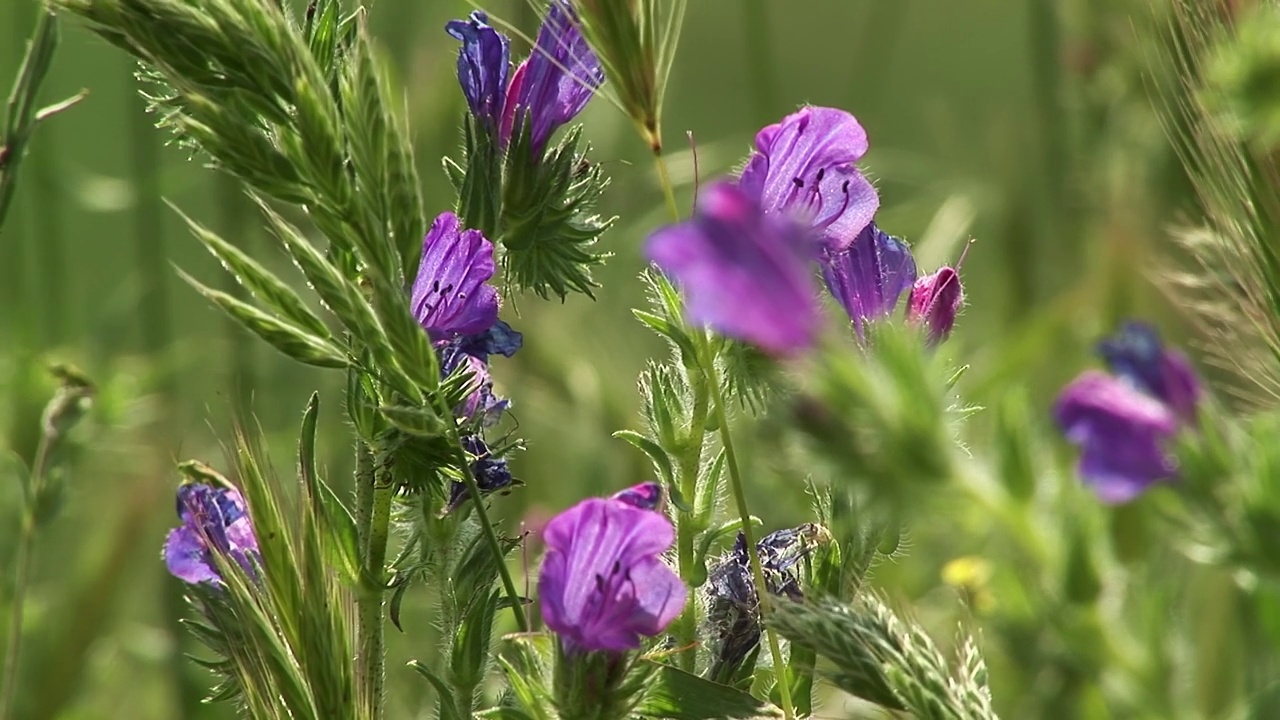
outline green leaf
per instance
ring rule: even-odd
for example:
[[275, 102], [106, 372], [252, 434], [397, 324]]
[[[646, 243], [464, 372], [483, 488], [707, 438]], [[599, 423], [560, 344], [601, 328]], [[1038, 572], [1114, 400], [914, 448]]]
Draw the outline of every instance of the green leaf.
[[179, 214], [193, 234], [254, 297], [284, 318], [319, 337], [329, 339], [332, 335], [325, 323], [312, 313], [301, 298], [284, 282], [271, 273], [246, 254], [185, 214], [174, 205], [169, 206]]
[[440, 437], [445, 431], [446, 425], [444, 419], [428, 408], [402, 406], [383, 406], [378, 409], [383, 417], [396, 427], [409, 434], [421, 437]]
[[772, 704], [754, 697], [746, 692], [713, 682], [668, 665], [654, 663], [658, 668], [635, 712], [641, 715], [679, 720], [698, 720], [781, 717], [781, 710]]
[[624, 440], [648, 455], [666, 486], [670, 488], [675, 486], [675, 472], [670, 458], [664, 449], [651, 439], [635, 431], [627, 430], [614, 432], [613, 436]]
[[352, 515], [334, 491], [317, 473], [315, 455], [315, 439], [318, 416], [319, 394], [313, 393], [306, 408], [299, 437], [298, 452], [299, 476], [306, 489], [312, 512], [319, 516], [326, 544], [326, 553], [330, 562], [341, 570], [347, 583], [353, 586], [359, 584], [361, 566], [357, 527]]
[[236, 321], [284, 354], [302, 363], [319, 367], [334, 368], [346, 368], [350, 364], [341, 349], [321, 337], [316, 337], [305, 330], [266, 313], [225, 293], [206, 287], [179, 269], [179, 275], [198, 292], [214, 303]]
[[409, 667], [416, 671], [428, 680], [440, 695], [439, 702], [440, 712], [439, 716], [440, 720], [469, 720], [460, 716], [457, 711], [455, 699], [450, 686], [427, 666], [419, 661], [413, 660], [408, 663]]
[[[377, 367], [394, 387], [408, 397], [417, 399], [421, 397], [417, 389], [424, 379], [432, 377], [438, 383], [438, 378], [421, 370], [422, 359], [416, 355], [409, 358], [413, 361], [403, 364], [397, 360], [396, 347], [389, 338], [376, 313], [359, 288], [349, 280], [291, 224], [260, 201], [260, 206], [267, 218], [273, 233], [281, 242], [326, 307], [342, 322], [343, 326], [365, 345], [372, 354]], [[416, 372], [411, 376], [403, 371], [404, 366], [414, 367]], [[426, 344], [426, 334], [418, 327], [418, 334]], [[430, 366], [435, 367], [434, 354]]]
[[534, 717], [517, 707], [505, 706], [499, 706], [474, 713], [476, 717], [483, 718], [487, 720], [535, 720]]

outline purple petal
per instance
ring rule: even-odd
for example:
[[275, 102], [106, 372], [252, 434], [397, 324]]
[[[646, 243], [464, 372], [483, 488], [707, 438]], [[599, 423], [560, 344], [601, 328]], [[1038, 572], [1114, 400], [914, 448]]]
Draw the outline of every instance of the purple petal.
[[866, 152], [868, 145], [866, 132], [852, 115], [842, 110], [822, 107], [805, 107], [776, 124], [763, 129], [756, 135], [756, 150], [740, 177], [739, 184], [750, 196], [760, 201], [767, 212], [785, 212], [810, 225], [822, 233], [826, 243], [833, 251], [848, 247], [873, 218], [880, 203], [875, 189], [854, 165]]
[[458, 79], [473, 115], [489, 125], [491, 131], [497, 131], [502, 114], [509, 66], [509, 43], [506, 37], [487, 24], [487, 16], [482, 11], [473, 11], [467, 20], [454, 20], [446, 23], [446, 33], [463, 43], [458, 55], [457, 68]]
[[677, 574], [658, 558], [649, 558], [633, 566], [630, 575], [636, 594], [636, 605], [633, 613], [631, 625], [640, 634], [651, 636], [659, 634], [679, 616], [687, 600], [687, 589]]
[[194, 584], [205, 582], [217, 583], [222, 581], [220, 577], [210, 564], [208, 553], [203, 541], [194, 529], [184, 525], [170, 531], [164, 544], [163, 554], [167, 569], [174, 576], [186, 582]]
[[486, 283], [495, 272], [492, 244], [478, 230], [459, 231], [459, 219], [451, 212], [445, 212], [436, 218], [424, 239], [423, 253], [411, 296], [411, 308], [416, 318], [434, 340], [485, 332], [497, 321], [498, 298], [496, 289]]
[[604, 79], [604, 72], [598, 60], [579, 30], [577, 16], [571, 5], [563, 0], [554, 0], [541, 26], [535, 45], [528, 59], [517, 68], [508, 92], [507, 111], [503, 118], [502, 143], [507, 143], [513, 127], [515, 113], [527, 111], [534, 154], [539, 156], [552, 134], [582, 111]]
[[869, 223], [850, 246], [840, 251], [825, 250], [820, 257], [825, 283], [828, 289], [849, 315], [860, 338], [863, 334], [863, 321], [892, 313], [901, 294], [915, 282], [917, 272], [914, 259], [904, 243], [882, 231], [873, 223]]
[[652, 261], [681, 284], [687, 296], [687, 312], [690, 323], [709, 326], [722, 334], [746, 341], [772, 353], [783, 355], [809, 348], [814, 342], [821, 320], [808, 264], [813, 254], [813, 243], [804, 228], [784, 218], [766, 216], [758, 204], [732, 184], [718, 183], [702, 191], [693, 220], [657, 231], [648, 241], [647, 254]]
[[678, 590], [670, 586], [681, 582], [668, 568], [665, 575], [653, 563], [662, 564], [659, 556], [674, 543], [674, 528], [664, 515], [611, 499], [592, 498], [581, 502], [552, 519], [543, 531], [547, 549], [538, 582], [543, 621], [572, 647], [593, 650], [620, 651], [639, 647], [639, 636], [659, 633], [682, 609], [685, 596], [682, 584]]
[[1172, 478], [1177, 468], [1163, 445], [1177, 430], [1179, 422], [1167, 406], [1132, 387], [1129, 383], [1096, 371], [1090, 371], [1083, 374], [1063, 390], [1054, 408], [1055, 419], [1067, 439], [1082, 449], [1080, 473], [1104, 502], [1118, 503], [1129, 500], [1154, 483]]

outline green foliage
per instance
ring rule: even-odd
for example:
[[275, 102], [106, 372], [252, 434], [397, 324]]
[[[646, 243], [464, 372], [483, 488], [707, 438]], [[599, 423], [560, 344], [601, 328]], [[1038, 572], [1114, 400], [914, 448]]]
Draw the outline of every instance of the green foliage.
[[26, 147], [39, 123], [48, 118], [71, 107], [85, 97], [84, 92], [48, 107], [38, 108], [38, 96], [41, 85], [47, 75], [58, 40], [58, 27], [54, 14], [42, 11], [8, 100], [6, 119], [0, 137], [0, 227], [3, 227], [15, 189], [17, 170], [26, 153]]
[[881, 500], [898, 507], [952, 478], [958, 452], [954, 427], [949, 420], [955, 406], [951, 399], [944, 361], [927, 348], [916, 328], [890, 323], [877, 323], [869, 328], [866, 352], [859, 352], [848, 344], [828, 346], [818, 353], [793, 412], [800, 429], [811, 438], [817, 450], [853, 473]]
[[519, 122], [507, 151], [500, 226], [507, 278], [516, 288], [530, 290], [545, 298], [554, 293], [563, 300], [571, 290], [592, 296], [591, 268], [602, 263], [607, 255], [593, 248], [600, 236], [614, 224], [616, 218], [605, 218], [592, 213], [609, 182], [600, 167], [587, 160], [587, 149], [581, 150], [581, 126], [570, 130], [557, 146], [538, 156], [532, 151], [529, 125]]
[[661, 120], [664, 100], [685, 14], [686, 0], [667, 2], [660, 0], [585, 0], [577, 5], [581, 18], [582, 32], [597, 55], [619, 105], [636, 126], [642, 138], [656, 154], [662, 150]]
[[224, 677], [223, 685], [212, 693], [215, 699], [237, 701], [252, 717], [337, 718], [365, 718], [353, 699], [357, 695], [350, 648], [353, 577], [349, 571], [337, 576], [331, 569], [347, 567], [354, 529], [333, 493], [315, 473], [314, 436], [317, 408], [314, 399], [305, 413], [299, 447], [299, 500], [289, 503], [290, 492], [272, 471], [262, 454], [260, 436], [244, 428], [237, 433], [234, 450], [237, 469], [261, 552], [261, 564], [250, 574], [231, 558], [215, 553], [214, 559], [224, 584], [191, 586], [190, 597], [204, 619], [189, 626], [218, 659], [200, 662]]
[[743, 692], [682, 671], [669, 665], [659, 665], [636, 710], [641, 716], [669, 718], [676, 720], [710, 720], [714, 718], [733, 719], [744, 718], [777, 718], [782, 716], [779, 708]]
[[892, 710], [906, 710], [920, 718], [994, 718], [984, 662], [970, 640], [963, 641], [953, 670], [924, 632], [917, 626], [904, 622], [872, 595], [864, 595], [852, 604], [826, 600], [803, 604], [783, 603], [768, 620], [789, 640], [812, 648], [835, 666], [827, 675], [832, 683], [846, 691]]
[[1272, 241], [1280, 224], [1280, 209], [1275, 200], [1280, 183], [1274, 168], [1275, 112], [1266, 88], [1275, 81], [1278, 37], [1276, 8], [1264, 2], [1237, 22], [1211, 9], [1180, 0], [1175, 3], [1174, 35], [1161, 59], [1177, 70], [1184, 94], [1165, 98], [1167, 120], [1196, 191], [1203, 216], [1179, 234], [1178, 240], [1199, 265], [1197, 272], [1170, 272], [1166, 282], [1177, 289], [1213, 341], [1207, 346], [1212, 356], [1238, 374], [1243, 384], [1236, 392], [1249, 405], [1271, 407], [1280, 395], [1280, 272], [1280, 257]]

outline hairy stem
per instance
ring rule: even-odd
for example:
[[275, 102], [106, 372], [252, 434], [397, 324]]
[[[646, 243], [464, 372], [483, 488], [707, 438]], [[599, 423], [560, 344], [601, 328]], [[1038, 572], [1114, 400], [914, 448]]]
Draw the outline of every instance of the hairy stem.
[[[767, 615], [771, 610], [772, 600], [768, 591], [758, 553], [740, 472], [725, 410], [723, 397], [714, 367], [714, 359], [709, 353], [705, 360], [708, 379], [712, 388], [714, 412], [724, 450], [733, 498], [741, 519], [742, 529], [761, 615]], [[791, 697], [789, 680], [778, 640], [773, 630], [767, 627], [764, 631], [770, 651], [785, 720], [793, 720], [795, 716]]]
[[[687, 435], [687, 444], [679, 456], [677, 481], [682, 495], [687, 503], [693, 503], [697, 492], [697, 480], [703, 452], [705, 429], [709, 400], [705, 379], [700, 371], [689, 372], [689, 377], [694, 403]], [[706, 528], [696, 527], [696, 504], [694, 515], [677, 510], [675, 514], [675, 524], [677, 539], [677, 563], [680, 574], [686, 581], [693, 576], [695, 557], [694, 545], [695, 535]], [[696, 602], [689, 602], [677, 622], [676, 633], [679, 648], [691, 648], [696, 646], [698, 622]], [[695, 672], [697, 653], [690, 649], [679, 654], [679, 667], [688, 672]]]
[[370, 720], [381, 720], [383, 707], [384, 661], [383, 612], [386, 582], [385, 569], [390, 526], [390, 513], [395, 484], [389, 467], [374, 468], [371, 486], [372, 503], [369, 509], [365, 563], [365, 587], [362, 591], [358, 609], [359, 643], [357, 670], [360, 686], [360, 699], [365, 707], [364, 717]]
[[54, 436], [47, 431], [42, 436], [34, 461], [29, 483], [16, 554], [15, 578], [9, 629], [9, 640], [4, 660], [3, 680], [0, 684], [0, 720], [10, 720], [13, 716], [17, 690], [17, 683], [25, 605], [26, 590], [29, 583], [37, 527], [36, 522], [36, 504], [42, 492]]
[[[494, 555], [497, 567], [518, 628], [520, 632], [527, 632], [531, 629], [528, 620], [524, 613], [522, 597], [517, 590], [507, 565], [498, 535], [486, 509], [477, 481], [463, 451], [461, 466], [464, 481], [473, 504], [486, 541]], [[457, 448], [463, 448], [456, 426], [452, 430], [452, 441]]]

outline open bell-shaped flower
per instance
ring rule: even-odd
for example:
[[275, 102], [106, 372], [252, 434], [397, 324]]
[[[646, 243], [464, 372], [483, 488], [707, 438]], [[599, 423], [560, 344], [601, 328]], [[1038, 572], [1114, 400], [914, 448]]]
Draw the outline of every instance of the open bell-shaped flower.
[[666, 515], [610, 498], [590, 498], [557, 515], [547, 525], [543, 534], [547, 549], [542, 565], [538, 585], [542, 617], [548, 628], [558, 634], [567, 652], [598, 651], [617, 653], [640, 648], [641, 637], [658, 635], [682, 612], [688, 592], [680, 578], [660, 558], [674, 544], [674, 530]]
[[848, 112], [833, 108], [807, 106], [758, 132], [755, 141], [756, 148], [737, 183], [751, 197], [757, 200], [767, 212], [785, 214], [819, 231], [830, 250], [837, 251], [847, 248], [871, 221], [879, 205], [879, 199], [874, 187], [855, 165], [868, 149], [867, 134], [855, 117]]

